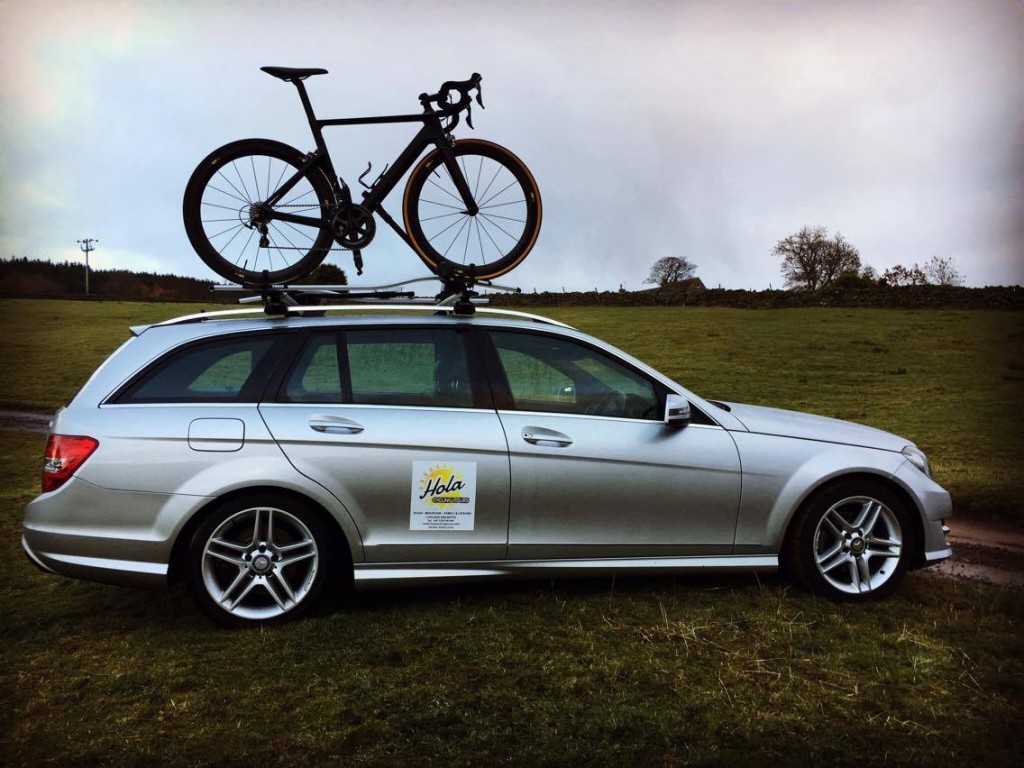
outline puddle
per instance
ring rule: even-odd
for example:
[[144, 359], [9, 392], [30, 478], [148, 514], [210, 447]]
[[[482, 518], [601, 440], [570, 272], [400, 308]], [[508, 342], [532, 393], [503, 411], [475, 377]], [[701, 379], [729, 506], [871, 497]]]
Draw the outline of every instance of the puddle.
[[952, 578], [979, 581], [983, 583], [999, 586], [1017, 588], [1024, 588], [1024, 572], [1006, 570], [1002, 568], [957, 560], [954, 557], [916, 572], [926, 576], [938, 578]]

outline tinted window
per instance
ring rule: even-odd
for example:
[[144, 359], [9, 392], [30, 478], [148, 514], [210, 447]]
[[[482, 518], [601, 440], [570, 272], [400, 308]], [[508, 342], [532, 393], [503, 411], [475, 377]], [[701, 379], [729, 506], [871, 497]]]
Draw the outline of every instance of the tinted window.
[[493, 331], [492, 336], [516, 409], [659, 420], [660, 416], [658, 395], [652, 382], [614, 359], [583, 345], [569, 340], [535, 334]]
[[274, 360], [273, 349], [284, 340], [282, 336], [251, 336], [223, 338], [192, 345], [161, 360], [148, 370], [116, 398], [117, 403], [236, 402], [256, 402], [261, 394]]
[[289, 402], [320, 403], [338, 403], [343, 401], [341, 376], [335, 334], [313, 336], [303, 351], [286, 381], [282, 399]]
[[314, 336], [306, 346], [286, 380], [279, 399], [289, 402], [464, 407], [473, 407], [466, 351], [462, 334], [450, 329], [374, 329], [348, 331]]
[[353, 330], [345, 333], [352, 402], [373, 404], [472, 407], [472, 392], [463, 337], [456, 330], [438, 329], [388, 329], [384, 330]]

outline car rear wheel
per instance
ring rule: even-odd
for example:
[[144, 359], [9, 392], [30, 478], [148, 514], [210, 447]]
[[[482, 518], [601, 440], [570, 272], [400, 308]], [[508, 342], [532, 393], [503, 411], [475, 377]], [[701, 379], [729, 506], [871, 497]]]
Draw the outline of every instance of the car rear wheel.
[[802, 507], [789, 540], [788, 565], [802, 587], [814, 593], [835, 600], [854, 601], [884, 598], [896, 589], [907, 571], [914, 543], [909, 515], [901, 499], [884, 485], [868, 480], [848, 480], [826, 487], [812, 496]]
[[231, 500], [212, 511], [195, 532], [188, 551], [188, 578], [193, 593], [201, 609], [219, 624], [229, 627], [243, 627], [284, 621], [300, 617], [317, 605], [323, 595], [330, 570], [329, 538], [319, 517], [302, 502], [282, 494], [267, 494], [262, 496]]

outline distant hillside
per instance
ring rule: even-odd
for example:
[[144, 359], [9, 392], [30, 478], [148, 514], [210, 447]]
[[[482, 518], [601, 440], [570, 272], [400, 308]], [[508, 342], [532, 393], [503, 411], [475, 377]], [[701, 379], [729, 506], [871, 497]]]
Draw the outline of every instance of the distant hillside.
[[[168, 274], [138, 273], [125, 270], [102, 270], [90, 269], [89, 282], [90, 295], [100, 298], [125, 300], [206, 302], [217, 299], [209, 291], [214, 282]], [[58, 263], [44, 260], [14, 257], [0, 260], [0, 295], [26, 297], [79, 298], [85, 295], [85, 264], [68, 262]]]
[[[212, 302], [235, 303], [237, 295], [210, 292], [213, 281], [168, 274], [142, 273], [125, 270], [102, 270], [90, 269], [89, 292], [91, 298], [118, 300], [173, 302]], [[26, 298], [85, 298], [85, 265], [80, 263], [66, 262], [60, 263], [37, 259], [12, 257], [8, 259], [0, 259], [0, 296]], [[331, 264], [322, 264], [304, 282], [326, 284], [348, 284], [343, 270]]]

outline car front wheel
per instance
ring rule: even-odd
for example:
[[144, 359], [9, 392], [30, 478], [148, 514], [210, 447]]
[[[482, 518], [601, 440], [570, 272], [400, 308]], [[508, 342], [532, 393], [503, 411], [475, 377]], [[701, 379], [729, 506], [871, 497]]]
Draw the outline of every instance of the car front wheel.
[[294, 619], [306, 613], [317, 604], [324, 590], [329, 571], [328, 538], [319, 517], [298, 500], [282, 495], [268, 494], [264, 496], [232, 500], [215, 509], [196, 530], [188, 550], [188, 576], [193, 595], [205, 613], [223, 626], [242, 627]]
[[863, 600], [884, 598], [896, 589], [906, 573], [913, 548], [913, 531], [907, 510], [899, 497], [881, 484], [865, 480], [850, 480], [826, 487], [812, 496], [803, 506], [796, 521], [787, 556], [799, 583], [807, 590], [833, 600]]

